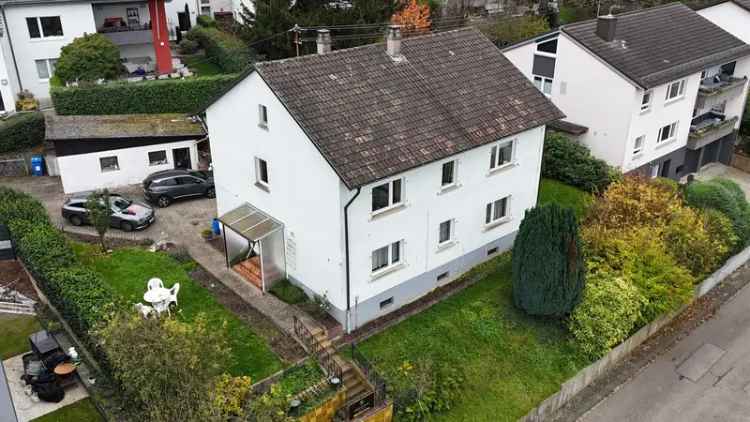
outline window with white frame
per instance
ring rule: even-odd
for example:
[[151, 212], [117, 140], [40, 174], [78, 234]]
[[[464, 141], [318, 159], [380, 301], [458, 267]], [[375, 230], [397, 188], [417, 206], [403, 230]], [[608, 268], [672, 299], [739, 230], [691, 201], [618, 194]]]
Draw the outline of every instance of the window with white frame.
[[36, 68], [37, 70], [39, 80], [48, 80], [54, 75], [57, 59], [40, 59], [35, 61]]
[[267, 108], [265, 105], [259, 104], [258, 110], [259, 116], [259, 125], [263, 128], [268, 128], [268, 113]]
[[377, 186], [373, 187], [372, 192], [372, 212], [380, 211], [397, 206], [402, 204], [402, 187], [403, 183], [402, 179], [396, 179]]
[[678, 122], [674, 122], [661, 128], [658, 135], [657, 143], [662, 143], [667, 142], [672, 140], [676, 137], [677, 127]]
[[645, 141], [645, 137], [646, 136], [642, 135], [635, 139], [633, 149], [633, 155], [637, 155], [642, 152]]
[[102, 172], [118, 171], [119, 169], [118, 156], [110, 156], [106, 157], [100, 157], [100, 167]]
[[505, 141], [491, 147], [490, 166], [490, 171], [507, 165], [512, 163], [513, 159], [515, 140], [511, 140], [509, 141]]
[[166, 151], [162, 150], [160, 151], [156, 151], [148, 152], [149, 165], [151, 166], [167, 164], [168, 163]]
[[642, 97], [642, 102], [640, 108], [641, 112], [645, 112], [649, 110], [651, 106], [653, 92], [650, 89], [649, 91], [645, 91]]
[[681, 97], [684, 95], [685, 85], [685, 79], [677, 81], [670, 83], [667, 87], [666, 96], [665, 101], [673, 100]]
[[441, 187], [444, 188], [449, 187], [454, 185], [456, 181], [455, 176], [456, 164], [456, 160], [443, 163], [441, 173]]
[[398, 241], [377, 249], [372, 252], [372, 260], [371, 271], [374, 273], [390, 268], [401, 263], [402, 245], [402, 241]]
[[454, 240], [454, 220], [447, 220], [439, 224], [438, 245], [444, 245], [449, 243]]
[[63, 37], [63, 31], [60, 16], [47, 16], [45, 17], [27, 17], [26, 22], [30, 38], [34, 39], [54, 37]]
[[542, 92], [547, 95], [551, 95], [552, 91], [552, 85], [553, 79], [547, 77], [539, 76], [534, 76], [534, 85]]
[[266, 160], [256, 157], [255, 160], [255, 166], [256, 184], [266, 188], [270, 187], [269, 186], [269, 177], [268, 166]]
[[503, 221], [507, 218], [510, 198], [510, 196], [506, 196], [506, 197], [496, 200], [486, 205], [485, 220], [485, 225], [491, 225]]

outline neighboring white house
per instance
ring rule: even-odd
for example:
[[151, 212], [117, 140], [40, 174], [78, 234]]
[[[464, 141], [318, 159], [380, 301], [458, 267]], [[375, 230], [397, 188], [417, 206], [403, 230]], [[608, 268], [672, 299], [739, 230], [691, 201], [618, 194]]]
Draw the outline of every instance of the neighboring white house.
[[406, 39], [401, 43], [399, 27], [391, 27], [384, 43], [330, 52], [330, 34], [319, 32], [318, 54], [259, 64], [205, 111], [211, 138], [218, 211], [228, 243], [227, 262], [254, 284], [267, 290], [276, 279], [285, 277], [312, 294], [325, 295], [332, 306], [331, 313], [348, 331], [413, 301], [457, 277], [475, 265], [510, 248], [525, 211], [536, 204], [545, 126], [563, 115], [522, 76], [491, 42], [471, 28]]
[[729, 0], [698, 10], [697, 13], [746, 43], [750, 43], [750, 0]]
[[48, 163], [48, 167], [57, 169], [65, 194], [141, 183], [148, 175], [157, 171], [179, 168], [198, 168], [197, 142], [203, 140], [206, 134], [201, 123], [185, 115], [170, 114], [140, 115], [61, 116], [51, 114], [46, 116], [46, 140], [54, 144], [57, 163]]
[[747, 77], [750, 73], [750, 46], [681, 3], [672, 4], [563, 26], [559, 30], [506, 48], [503, 53], [566, 114], [566, 122], [556, 126], [561, 130], [574, 132], [576, 138], [597, 156], [626, 172], [632, 171], [653, 176], [680, 178], [711, 162], [729, 163], [748, 91]]

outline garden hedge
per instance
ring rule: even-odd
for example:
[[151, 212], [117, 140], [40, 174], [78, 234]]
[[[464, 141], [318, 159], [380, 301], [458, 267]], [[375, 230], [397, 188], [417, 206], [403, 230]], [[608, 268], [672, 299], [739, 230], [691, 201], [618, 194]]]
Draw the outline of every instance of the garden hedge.
[[3, 120], [0, 120], [0, 153], [12, 152], [25, 150], [42, 144], [45, 137], [45, 128], [44, 115], [40, 112], [25, 112], [13, 115]]
[[707, 181], [694, 181], [685, 188], [684, 196], [687, 204], [693, 207], [704, 209], [714, 209], [720, 211], [731, 220], [735, 234], [739, 237], [738, 249], [744, 248], [750, 241], [750, 207], [741, 189], [733, 181], [718, 178]]
[[604, 161], [594, 157], [586, 147], [575, 142], [556, 132], [549, 132], [545, 138], [542, 165], [542, 177], [554, 179], [592, 193], [601, 192], [605, 190], [609, 184], [619, 178], [619, 174]]
[[98, 275], [84, 268], [78, 261], [66, 238], [50, 221], [42, 204], [28, 195], [0, 186], [0, 222], [9, 226], [13, 239], [17, 246], [19, 256], [38, 283], [40, 288], [80, 338], [103, 359], [97, 344], [89, 334], [97, 325], [106, 320], [112, 308], [118, 301], [116, 294], [102, 281]]
[[205, 50], [206, 57], [211, 60], [225, 72], [230, 73], [240, 72], [250, 65], [251, 61], [251, 54], [250, 50], [245, 43], [239, 38], [229, 33], [214, 27], [195, 26], [190, 30], [186, 36], [187, 39], [197, 41], [201, 47]]
[[51, 95], [56, 111], [59, 115], [146, 114], [169, 113], [195, 113], [204, 107], [236, 80], [237, 75], [217, 75], [184, 79], [173, 79], [149, 81], [134, 83], [120, 82], [98, 85], [51, 88]]

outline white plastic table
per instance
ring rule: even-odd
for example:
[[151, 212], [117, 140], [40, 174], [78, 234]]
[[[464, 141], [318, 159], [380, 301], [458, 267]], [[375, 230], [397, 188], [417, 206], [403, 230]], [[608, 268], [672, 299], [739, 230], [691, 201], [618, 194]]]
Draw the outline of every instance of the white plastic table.
[[163, 312], [164, 310], [168, 310], [168, 301], [171, 295], [170, 290], [165, 288], [154, 288], [146, 292], [143, 297], [146, 302], [150, 303], [155, 310], [159, 313]]

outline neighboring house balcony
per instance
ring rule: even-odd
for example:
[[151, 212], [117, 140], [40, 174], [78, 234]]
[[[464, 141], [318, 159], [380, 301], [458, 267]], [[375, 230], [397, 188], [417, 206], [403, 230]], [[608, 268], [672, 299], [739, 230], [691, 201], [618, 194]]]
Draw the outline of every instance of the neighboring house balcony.
[[738, 97], [743, 93], [744, 87], [747, 81], [747, 77], [738, 78], [730, 75], [722, 74], [709, 79], [703, 80], [700, 86], [696, 102], [696, 108], [705, 110]]
[[722, 114], [715, 112], [709, 112], [709, 113], [696, 117], [691, 124], [687, 147], [694, 150], [699, 149], [713, 142], [733, 133], [735, 125], [739, 118], [736, 116], [728, 119]]
[[116, 45], [120, 46], [127, 45], [148, 44], [152, 44], [152, 32], [149, 24], [140, 24], [136, 25], [111, 27], [105, 27], [97, 29], [97, 32], [104, 34], [108, 38]]

